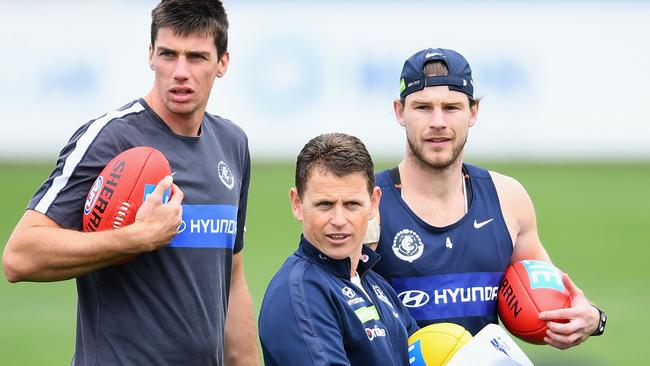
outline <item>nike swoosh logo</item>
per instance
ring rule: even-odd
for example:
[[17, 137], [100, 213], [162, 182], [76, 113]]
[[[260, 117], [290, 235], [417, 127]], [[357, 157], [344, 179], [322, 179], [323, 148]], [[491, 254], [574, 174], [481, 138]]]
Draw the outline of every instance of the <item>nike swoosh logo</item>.
[[477, 222], [475, 219], [473, 224], [475, 229], [478, 229], [486, 225], [492, 221], [494, 220], [492, 219], [488, 219], [488, 220], [480, 222]]

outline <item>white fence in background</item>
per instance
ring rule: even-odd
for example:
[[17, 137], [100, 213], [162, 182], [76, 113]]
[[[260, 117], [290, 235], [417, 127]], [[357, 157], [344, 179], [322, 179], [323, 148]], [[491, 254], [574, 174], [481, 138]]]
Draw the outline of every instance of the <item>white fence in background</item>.
[[[588, 159], [650, 159], [650, 118], [648, 112], [650, 76], [650, 5], [643, 2], [562, 2], [536, 3], [467, 1], [447, 4], [421, 1], [302, 2], [224, 1], [231, 21], [230, 36], [231, 65], [225, 77], [216, 81], [208, 110], [238, 122], [248, 133], [253, 157], [294, 157], [308, 139], [323, 132], [339, 131], [358, 135], [376, 156], [398, 156], [404, 148], [403, 132], [393, 117], [392, 100], [398, 93], [398, 80], [403, 60], [419, 49], [430, 47], [454, 48], [466, 56], [473, 68], [477, 94], [483, 97], [477, 126], [471, 129], [467, 155], [477, 158]], [[153, 76], [147, 62], [150, 12], [156, 1], [54, 1], [4, 2], [0, 14], [0, 33], [4, 50], [0, 63], [0, 159], [27, 157], [53, 157], [79, 125], [148, 92]]]

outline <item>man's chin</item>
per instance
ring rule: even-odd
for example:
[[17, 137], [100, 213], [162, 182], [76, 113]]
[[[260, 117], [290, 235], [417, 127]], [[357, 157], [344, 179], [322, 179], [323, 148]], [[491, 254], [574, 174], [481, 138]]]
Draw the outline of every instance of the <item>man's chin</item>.
[[168, 109], [174, 114], [180, 116], [190, 115], [194, 113], [196, 109], [195, 105], [187, 103], [181, 104], [176, 103], [171, 105], [170, 105]]
[[450, 167], [454, 162], [456, 160], [449, 156], [442, 156], [438, 155], [434, 157], [432, 156], [424, 157], [415, 155], [414, 160], [422, 167], [424, 168], [440, 170]]
[[197, 110], [198, 104], [196, 100], [190, 99], [192, 100], [180, 101], [174, 100], [170, 98], [165, 101], [165, 105], [168, 110], [172, 113], [178, 115], [188, 115], [193, 113]]

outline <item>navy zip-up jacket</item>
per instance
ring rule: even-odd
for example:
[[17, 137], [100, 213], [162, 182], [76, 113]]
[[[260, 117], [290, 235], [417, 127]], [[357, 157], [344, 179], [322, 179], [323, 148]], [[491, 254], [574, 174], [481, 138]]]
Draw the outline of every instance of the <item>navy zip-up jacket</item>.
[[317, 365], [409, 365], [407, 338], [419, 328], [389, 284], [380, 276], [370, 269], [381, 257], [369, 248], [364, 246], [357, 270], [365, 293], [350, 281], [350, 259], [336, 260], [326, 256], [302, 237], [299, 247], [286, 261], [271, 281], [265, 294], [259, 317], [259, 332], [266, 366]]

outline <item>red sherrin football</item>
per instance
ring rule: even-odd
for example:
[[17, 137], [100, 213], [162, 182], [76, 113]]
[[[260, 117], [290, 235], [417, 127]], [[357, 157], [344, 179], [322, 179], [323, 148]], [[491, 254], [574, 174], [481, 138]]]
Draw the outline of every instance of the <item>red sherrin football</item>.
[[514, 335], [527, 342], [537, 344], [544, 344], [543, 339], [547, 331], [546, 322], [538, 319], [538, 314], [543, 311], [553, 310], [570, 307], [570, 297], [562, 282], [562, 272], [549, 263], [535, 260], [522, 260], [508, 267], [499, 288], [497, 300], [499, 316], [505, 327]]
[[83, 232], [98, 231], [123, 227], [134, 222], [137, 211], [144, 201], [146, 191], [150, 193], [158, 182], [171, 173], [170, 164], [161, 152], [151, 147], [135, 147], [120, 153], [107, 164], [95, 181], [88, 194], [85, 202], [83, 216]]

